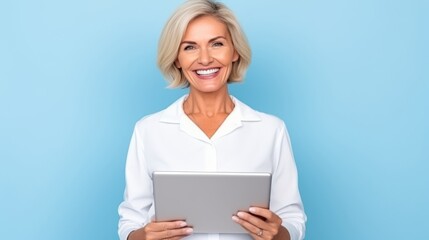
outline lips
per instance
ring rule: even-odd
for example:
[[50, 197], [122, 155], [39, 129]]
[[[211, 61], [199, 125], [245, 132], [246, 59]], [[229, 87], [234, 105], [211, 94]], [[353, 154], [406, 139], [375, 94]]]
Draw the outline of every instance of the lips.
[[200, 76], [208, 76], [216, 73], [221, 69], [219, 68], [211, 68], [209, 69], [204, 69], [196, 70], [195, 72]]

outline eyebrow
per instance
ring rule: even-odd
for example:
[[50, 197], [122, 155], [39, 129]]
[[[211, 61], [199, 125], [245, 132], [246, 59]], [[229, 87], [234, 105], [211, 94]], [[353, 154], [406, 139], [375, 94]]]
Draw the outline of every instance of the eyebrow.
[[[221, 38], [226, 39], [226, 37], [222, 36], [219, 36], [215, 37], [209, 40], [209, 42], [212, 42], [217, 40]], [[187, 40], [183, 41], [179, 44], [196, 44], [196, 42], [192, 41], [185, 41]]]

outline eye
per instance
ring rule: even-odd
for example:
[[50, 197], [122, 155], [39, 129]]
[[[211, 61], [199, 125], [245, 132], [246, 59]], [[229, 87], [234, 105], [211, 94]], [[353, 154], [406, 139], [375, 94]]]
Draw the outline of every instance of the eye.
[[213, 42], [212, 46], [215, 47], [220, 47], [225, 45], [221, 42]]
[[187, 45], [182, 49], [185, 51], [193, 50], [196, 48], [192, 45]]

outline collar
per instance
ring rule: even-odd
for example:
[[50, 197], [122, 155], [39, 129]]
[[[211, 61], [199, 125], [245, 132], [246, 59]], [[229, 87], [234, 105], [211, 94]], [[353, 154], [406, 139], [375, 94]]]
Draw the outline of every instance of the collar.
[[230, 97], [233, 101], [235, 106], [232, 112], [228, 116], [213, 136], [209, 139], [197, 125], [184, 113], [183, 108], [183, 103], [188, 95], [185, 95], [172, 104], [167, 108], [161, 112], [160, 122], [170, 124], [179, 124], [182, 131], [202, 141], [207, 142], [211, 142], [228, 134], [243, 125], [243, 122], [255, 122], [262, 121], [257, 111], [252, 109], [232, 96]]
[[[257, 111], [253, 110], [252, 108], [238, 100], [236, 97], [230, 96], [235, 106], [233, 110], [230, 114], [233, 119], [237, 121], [246, 122], [253, 122], [262, 121]], [[183, 103], [186, 99], [188, 95], [184, 95], [164, 110], [163, 110], [161, 115], [160, 122], [169, 123], [173, 123], [180, 124], [184, 117], [187, 117], [183, 110]]]

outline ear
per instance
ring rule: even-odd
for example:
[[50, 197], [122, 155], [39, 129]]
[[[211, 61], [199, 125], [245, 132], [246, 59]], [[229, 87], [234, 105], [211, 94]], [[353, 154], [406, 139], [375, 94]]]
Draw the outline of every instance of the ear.
[[240, 57], [236, 50], [234, 50], [232, 62], [234, 62], [238, 61]]
[[179, 70], [181, 68], [180, 64], [177, 58], [174, 63], [174, 64]]

